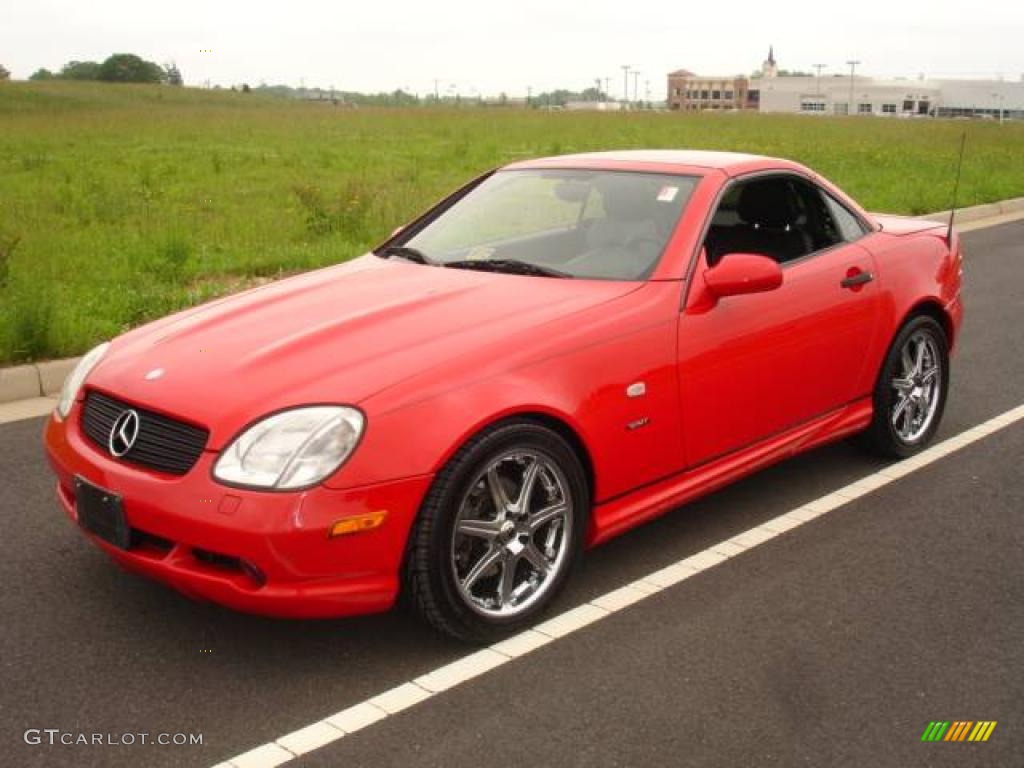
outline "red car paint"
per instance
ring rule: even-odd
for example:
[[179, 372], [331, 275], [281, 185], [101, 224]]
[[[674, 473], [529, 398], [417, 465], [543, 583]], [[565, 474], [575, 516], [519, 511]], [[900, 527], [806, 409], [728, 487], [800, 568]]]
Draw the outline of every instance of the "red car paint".
[[[190, 594], [245, 611], [293, 617], [340, 616], [388, 609], [397, 596], [407, 534], [433, 477], [462, 443], [487, 426], [513, 414], [534, 414], [571, 437], [584, 457], [594, 490], [588, 541], [594, 545], [673, 507], [789, 455], [857, 431], [871, 421], [871, 390], [889, 343], [906, 316], [925, 304], [942, 318], [952, 342], [962, 318], [959, 241], [946, 242], [944, 225], [867, 214], [827, 181], [793, 162], [745, 155], [699, 152], [624, 152], [527, 161], [510, 168], [577, 168], [678, 173], [701, 177], [657, 267], [647, 281], [568, 280], [437, 268], [369, 255], [179, 313], [119, 337], [91, 375], [67, 418], [51, 417], [44, 432], [47, 452], [58, 479], [58, 499], [73, 520], [75, 476], [123, 496], [128, 524], [166, 543], [124, 550], [95, 540], [119, 564]], [[782, 286], [764, 293], [718, 298], [707, 287], [702, 235], [721, 192], [731, 180], [770, 170], [795, 174], [816, 182], [875, 228], [862, 238], [783, 266]], [[360, 407], [368, 423], [361, 443], [344, 466], [317, 487], [298, 492], [265, 492], [225, 487], [211, 477], [218, 454], [248, 423], [279, 409], [312, 403], [337, 403]], [[80, 424], [81, 398], [90, 389], [210, 429], [210, 438], [196, 467], [176, 478], [120, 462], [84, 438]], [[379, 510], [390, 513], [381, 528], [330, 539], [326, 531], [337, 519]], [[209, 563], [203, 551], [240, 559], [259, 567], [264, 579]], [[842, 289], [841, 279], [868, 270], [875, 281]], [[626, 387], [643, 381], [647, 394], [627, 398]], [[157, 367], [167, 372], [154, 381], [144, 375]]]

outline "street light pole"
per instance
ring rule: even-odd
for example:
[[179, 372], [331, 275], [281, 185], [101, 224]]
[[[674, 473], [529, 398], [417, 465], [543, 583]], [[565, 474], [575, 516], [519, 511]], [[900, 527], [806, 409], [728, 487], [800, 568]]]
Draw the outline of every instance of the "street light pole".
[[854, 77], [855, 69], [861, 62], [858, 60], [849, 60], [846, 62], [850, 67], [850, 93], [848, 110], [848, 114], [854, 114], [853, 110], [854, 96]]
[[621, 65], [624, 75], [624, 93], [623, 100], [628, 106], [628, 78], [630, 67], [629, 65]]
[[632, 72], [634, 80], [634, 102], [638, 104], [639, 103], [638, 92], [638, 79], [641, 73], [635, 70]]
[[822, 69], [827, 65], [824, 64], [815, 64], [813, 65], [816, 70], [817, 75], [816, 86], [816, 93], [818, 96], [822, 96], [820, 83], [821, 81], [821, 73]]
[[1004, 117], [1004, 98], [1003, 94], [999, 93], [994, 93], [991, 95], [995, 98], [998, 108], [998, 120], [1000, 125], [1004, 124], [1003, 123]]

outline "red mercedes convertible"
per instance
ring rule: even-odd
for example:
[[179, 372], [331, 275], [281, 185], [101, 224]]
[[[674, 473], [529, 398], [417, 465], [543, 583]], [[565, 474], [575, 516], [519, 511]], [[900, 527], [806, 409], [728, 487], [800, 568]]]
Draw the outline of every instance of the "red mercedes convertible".
[[390, 609], [401, 592], [433, 626], [461, 638], [488, 639], [528, 625], [553, 602], [583, 550], [766, 465], [848, 435], [886, 457], [905, 458], [927, 446], [940, 423], [948, 388], [950, 355], [962, 320], [959, 238], [942, 224], [867, 213], [826, 179], [794, 162], [740, 154], [680, 151], [631, 151], [566, 156], [515, 163], [473, 180], [360, 258], [209, 303], [139, 328], [89, 351], [69, 378], [44, 435], [60, 502], [89, 538], [121, 565], [194, 596], [245, 611], [288, 617], [333, 617]]

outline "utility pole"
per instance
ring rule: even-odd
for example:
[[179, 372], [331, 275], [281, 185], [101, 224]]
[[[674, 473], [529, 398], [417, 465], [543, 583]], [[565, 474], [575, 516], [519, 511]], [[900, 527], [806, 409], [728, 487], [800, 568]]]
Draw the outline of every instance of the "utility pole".
[[638, 104], [639, 103], [638, 92], [638, 80], [641, 73], [635, 70], [632, 72], [634, 80], [634, 102]]
[[628, 106], [628, 79], [630, 67], [629, 65], [621, 65], [624, 75], [624, 83], [623, 100]]
[[850, 67], [850, 92], [848, 110], [848, 115], [855, 114], [854, 109], [854, 79], [855, 69], [861, 62], [858, 60], [849, 60], [846, 62]]
[[827, 65], [824, 64], [815, 64], [813, 65], [816, 70], [817, 75], [816, 86], [816, 93], [819, 97], [822, 95], [821, 90], [821, 73], [822, 69]]
[[610, 78], [606, 77], [604, 79], [604, 100], [610, 100]]
[[532, 86], [528, 86], [527, 91], [527, 105], [528, 107], [532, 106]]
[[597, 94], [596, 101], [603, 101], [601, 90], [601, 78], [595, 78], [595, 82]]

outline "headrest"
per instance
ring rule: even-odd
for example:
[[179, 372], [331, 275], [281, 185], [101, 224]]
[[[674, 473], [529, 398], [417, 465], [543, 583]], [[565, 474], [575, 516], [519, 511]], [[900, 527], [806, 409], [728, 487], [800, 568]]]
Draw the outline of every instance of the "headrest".
[[608, 218], [629, 221], [636, 221], [651, 217], [652, 209], [656, 204], [655, 200], [658, 192], [658, 183], [646, 178], [627, 173], [610, 173], [598, 179], [596, 186], [601, 196], [603, 206]]
[[795, 210], [791, 189], [784, 179], [753, 182], [743, 188], [737, 206], [738, 215], [747, 224], [781, 228], [794, 224], [799, 213]]

